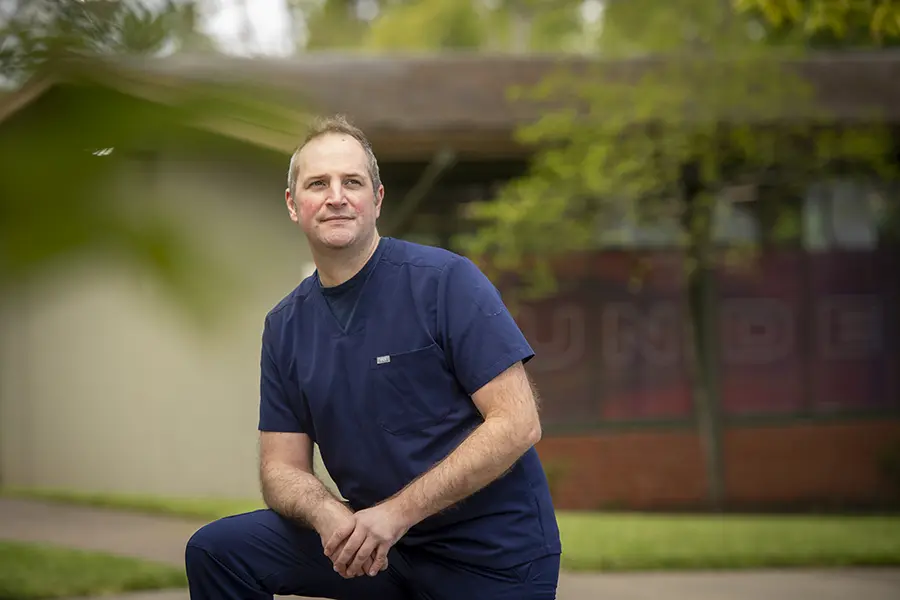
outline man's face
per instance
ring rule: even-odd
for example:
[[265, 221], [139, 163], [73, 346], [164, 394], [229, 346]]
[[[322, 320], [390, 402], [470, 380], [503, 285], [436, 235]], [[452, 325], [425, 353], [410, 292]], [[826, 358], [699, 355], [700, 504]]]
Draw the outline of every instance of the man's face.
[[286, 199], [291, 219], [299, 224], [312, 243], [334, 249], [349, 247], [359, 240], [364, 240], [374, 233], [376, 222], [379, 215], [384, 191], [382, 185], [375, 191], [369, 175], [367, 157], [361, 144], [349, 135], [329, 133], [312, 140], [302, 149], [298, 157], [295, 189], [286, 191]]

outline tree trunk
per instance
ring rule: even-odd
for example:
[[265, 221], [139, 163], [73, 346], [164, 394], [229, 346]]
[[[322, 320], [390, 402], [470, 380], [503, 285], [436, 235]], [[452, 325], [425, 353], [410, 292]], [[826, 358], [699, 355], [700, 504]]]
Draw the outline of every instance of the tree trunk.
[[718, 358], [719, 354], [717, 319], [718, 315], [714, 272], [709, 265], [698, 265], [687, 277], [688, 312], [691, 328], [690, 340], [693, 358], [693, 394], [696, 419], [705, 459], [707, 487], [707, 501], [710, 509], [719, 511], [723, 508], [725, 492], [725, 481], [722, 432]]
[[723, 509], [725, 497], [725, 466], [724, 462], [719, 375], [720, 348], [718, 326], [718, 305], [716, 294], [712, 236], [715, 198], [702, 193], [694, 167], [687, 167], [684, 174], [685, 208], [683, 223], [690, 235], [687, 254], [686, 292], [687, 296], [687, 315], [690, 326], [687, 349], [691, 358], [692, 386], [696, 421], [704, 455], [707, 486], [707, 501], [709, 509], [717, 511]]

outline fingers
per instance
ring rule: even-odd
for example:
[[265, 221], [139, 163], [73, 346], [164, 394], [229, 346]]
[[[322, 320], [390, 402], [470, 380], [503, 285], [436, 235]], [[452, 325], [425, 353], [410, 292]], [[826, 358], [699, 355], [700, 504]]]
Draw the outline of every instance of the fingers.
[[375, 554], [373, 562], [368, 571], [368, 574], [373, 577], [387, 568], [387, 557], [390, 546], [384, 542], [375, 546]]
[[354, 531], [354, 523], [350, 522], [346, 526], [338, 528], [334, 531], [330, 539], [326, 540], [324, 546], [324, 553], [331, 559], [335, 553], [339, 550], [346, 540], [351, 536]]
[[355, 556], [347, 567], [347, 576], [354, 577], [366, 573], [371, 569], [371, 565], [366, 570], [366, 563], [372, 563], [372, 556], [378, 545], [370, 533], [360, 547]]
[[365, 527], [357, 526], [340, 550], [340, 552], [336, 552], [336, 558], [332, 558], [335, 570], [344, 577], [348, 577], [347, 570], [351, 562], [357, 554], [360, 548], [368, 537], [368, 532]]
[[373, 555], [366, 562], [364, 566], [364, 573], [374, 577], [372, 573], [377, 574], [388, 569], [389, 565], [389, 560], [387, 557], [383, 560], [380, 569], [375, 563], [375, 559]]

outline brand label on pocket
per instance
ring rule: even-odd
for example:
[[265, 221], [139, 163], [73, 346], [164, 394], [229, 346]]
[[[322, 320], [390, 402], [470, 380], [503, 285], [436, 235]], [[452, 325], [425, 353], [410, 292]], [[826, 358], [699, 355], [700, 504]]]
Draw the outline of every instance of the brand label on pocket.
[[376, 358], [376, 364], [383, 364], [390, 363], [391, 359], [392, 358], [388, 355], [384, 355], [386, 356], [380, 356]]

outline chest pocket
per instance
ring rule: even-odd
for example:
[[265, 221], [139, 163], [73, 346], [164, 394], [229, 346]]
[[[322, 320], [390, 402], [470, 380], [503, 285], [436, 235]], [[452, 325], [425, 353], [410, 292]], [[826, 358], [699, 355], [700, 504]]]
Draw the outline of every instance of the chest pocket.
[[452, 382], [444, 361], [443, 351], [436, 343], [427, 347], [411, 351], [371, 358], [369, 384], [372, 395], [371, 399], [376, 419], [382, 428], [393, 434], [401, 434], [422, 429], [437, 423], [446, 418], [453, 408]]

